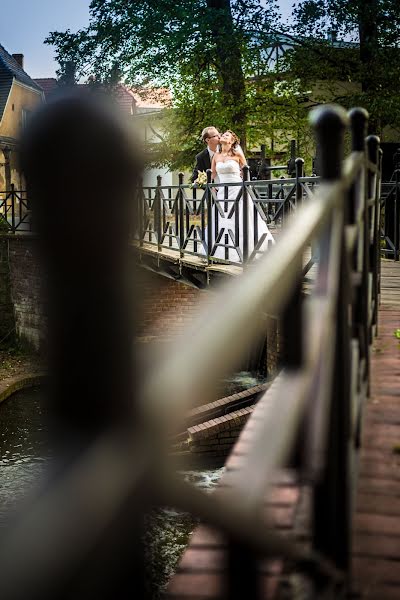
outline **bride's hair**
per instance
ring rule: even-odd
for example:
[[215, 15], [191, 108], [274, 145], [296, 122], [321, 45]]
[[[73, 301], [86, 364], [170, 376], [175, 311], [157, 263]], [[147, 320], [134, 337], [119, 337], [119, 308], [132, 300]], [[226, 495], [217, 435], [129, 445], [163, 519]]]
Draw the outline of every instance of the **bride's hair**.
[[238, 136], [231, 130], [226, 130], [226, 133], [230, 133], [233, 139], [233, 142], [231, 147], [229, 151], [232, 155], [235, 155], [235, 151], [237, 147], [240, 143], [240, 140]]

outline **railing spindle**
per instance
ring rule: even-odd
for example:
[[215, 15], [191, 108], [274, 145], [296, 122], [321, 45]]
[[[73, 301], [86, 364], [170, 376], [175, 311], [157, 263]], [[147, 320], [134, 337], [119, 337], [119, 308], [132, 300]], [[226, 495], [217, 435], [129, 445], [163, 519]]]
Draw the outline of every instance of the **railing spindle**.
[[[371, 307], [372, 313], [369, 317], [369, 333], [368, 338], [371, 345], [373, 334], [371, 326], [377, 325], [378, 315], [378, 299], [379, 295], [378, 270], [378, 266], [380, 262], [380, 213], [379, 186], [379, 180], [378, 171], [380, 156], [380, 139], [376, 136], [368, 136], [367, 141], [368, 157], [376, 171], [372, 176], [369, 185], [369, 191], [368, 196], [372, 203], [368, 210], [371, 227], [368, 238], [369, 244], [369, 276], [372, 280], [371, 301], [372, 305]], [[398, 260], [398, 250], [395, 242], [395, 260]]]
[[212, 253], [213, 243], [213, 215], [212, 211], [213, 207], [212, 194], [211, 189], [212, 173], [211, 169], [207, 169], [207, 174], [206, 197], [205, 201], [207, 205], [207, 261], [209, 265]]
[[243, 200], [242, 204], [243, 216], [242, 223], [243, 221], [243, 264], [247, 263], [249, 252], [249, 233], [248, 210], [248, 191], [247, 187], [246, 182], [250, 181], [250, 170], [247, 164], [243, 168]]
[[303, 199], [303, 195], [302, 186], [298, 179], [304, 177], [304, 159], [298, 157], [295, 162], [296, 191], [295, 194], [296, 202], [296, 206], [301, 205]]
[[162, 179], [161, 175], [157, 175], [157, 186], [155, 194], [154, 207], [154, 214], [155, 226], [157, 241], [158, 252], [161, 252], [162, 248], [161, 240], [162, 236], [162, 198], [161, 191]]
[[[316, 550], [331, 560], [338, 567], [347, 572], [349, 567], [350, 503], [350, 495], [348, 449], [348, 433], [350, 418], [349, 398], [347, 394], [349, 387], [349, 358], [347, 281], [342, 281], [346, 275], [344, 245], [344, 232], [342, 227], [338, 272], [339, 286], [337, 293], [337, 307], [338, 329], [335, 345], [334, 359], [331, 366], [327, 365], [327, 378], [325, 385], [331, 385], [326, 397], [328, 401], [321, 409], [328, 412], [327, 417], [328, 428], [322, 472], [314, 488], [313, 533], [313, 545]], [[321, 107], [312, 112], [312, 120], [316, 134], [322, 180], [322, 186], [336, 182], [341, 178], [344, 137], [347, 116], [343, 109], [332, 107]], [[329, 279], [330, 260], [328, 262], [330, 239], [332, 232], [333, 214], [331, 223], [324, 232], [320, 267]]]
[[184, 254], [183, 250], [184, 246], [185, 229], [184, 220], [184, 193], [182, 187], [183, 185], [184, 175], [181, 171], [178, 176], [179, 186], [178, 198], [179, 206], [179, 241], [180, 257], [182, 258]]

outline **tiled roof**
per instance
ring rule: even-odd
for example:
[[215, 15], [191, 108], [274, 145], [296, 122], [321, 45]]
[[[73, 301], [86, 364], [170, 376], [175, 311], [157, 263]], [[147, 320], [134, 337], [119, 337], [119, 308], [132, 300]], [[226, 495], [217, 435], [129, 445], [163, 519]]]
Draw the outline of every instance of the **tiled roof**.
[[12, 56], [6, 50], [0, 43], [0, 121], [2, 117], [12, 85], [13, 79], [37, 91], [42, 91], [38, 84], [32, 79], [29, 76]]
[[[160, 110], [171, 104], [171, 95], [169, 90], [165, 88], [156, 88], [146, 91], [145, 97], [136, 91], [130, 89], [121, 83], [114, 91], [115, 98], [122, 111], [126, 114], [142, 113], [147, 112], [155, 112]], [[59, 82], [54, 78], [41, 78], [34, 81], [42, 88], [45, 93], [45, 97], [49, 98], [60, 90]], [[80, 89], [90, 89], [89, 84], [77, 84]]]
[[[122, 85], [119, 85], [114, 91], [115, 98], [122, 111], [127, 114], [133, 114], [134, 110], [135, 100], [132, 92]], [[41, 78], [34, 81], [44, 90], [46, 99], [50, 98], [53, 95], [60, 91], [60, 86], [58, 82], [55, 78]], [[89, 84], [78, 84], [78, 88], [85, 90], [85, 89], [89, 90], [90, 88]]]
[[137, 113], [158, 111], [171, 105], [172, 101], [172, 98], [170, 90], [166, 88], [153, 88], [144, 90], [145, 93], [137, 91], [131, 92], [134, 96]]
[[44, 92], [46, 99], [53, 92], [57, 90], [58, 86], [58, 81], [54, 78], [35, 78], [34, 80], [41, 88]]

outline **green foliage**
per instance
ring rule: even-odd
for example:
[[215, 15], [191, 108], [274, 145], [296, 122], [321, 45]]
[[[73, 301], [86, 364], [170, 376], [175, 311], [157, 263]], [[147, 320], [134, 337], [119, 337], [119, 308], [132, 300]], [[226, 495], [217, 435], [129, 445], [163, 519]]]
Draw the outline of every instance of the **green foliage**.
[[[298, 5], [294, 12], [294, 25], [293, 30], [299, 42], [286, 57], [288, 70], [292, 79], [300, 80], [305, 95], [313, 102], [333, 101], [348, 107], [358, 105], [364, 106], [370, 112], [370, 130], [380, 134], [385, 126], [400, 127], [400, 50], [398, 44], [400, 33], [400, 14], [397, 0], [305, 0]], [[314, 89], [311, 96], [304, 91]]]
[[238, 134], [245, 149], [248, 135], [250, 144], [264, 140], [275, 126], [277, 107], [266, 97], [273, 94], [273, 81], [260, 85], [260, 72], [266, 64], [265, 55], [269, 40], [269, 33], [279, 20], [274, 0], [137, 0], [92, 0], [90, 7], [90, 22], [88, 27], [75, 33], [70, 31], [50, 33], [45, 43], [55, 46], [56, 58], [60, 65], [58, 76], [67, 80], [71, 63], [75, 64], [77, 78], [110, 84], [122, 81], [143, 95], [150, 94], [155, 87], [168, 87], [174, 96], [174, 109], [170, 115], [165, 115], [165, 141], [154, 149], [153, 161], [157, 163], [168, 161], [172, 166], [181, 168], [192, 164], [195, 153], [203, 148], [199, 136], [203, 127], [211, 124], [223, 129], [230, 127]]

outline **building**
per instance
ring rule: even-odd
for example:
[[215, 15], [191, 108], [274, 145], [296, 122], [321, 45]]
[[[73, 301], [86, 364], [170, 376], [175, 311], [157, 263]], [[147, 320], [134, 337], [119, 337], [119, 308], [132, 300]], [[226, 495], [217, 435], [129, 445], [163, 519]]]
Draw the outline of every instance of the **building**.
[[[143, 143], [145, 150], [163, 140], [163, 131], [162, 120], [163, 110], [171, 105], [171, 96], [169, 90], [163, 88], [150, 90], [145, 95], [135, 92], [121, 83], [112, 90], [117, 105], [127, 120], [128, 126], [134, 125]], [[162, 176], [164, 185], [178, 184], [178, 172], [171, 172], [168, 168], [148, 166], [144, 173], [144, 186], [155, 186], [158, 174]], [[39, 78], [34, 81], [44, 92], [47, 101], [60, 91], [61, 86], [55, 78]], [[89, 84], [75, 84], [82, 90], [91, 88]], [[149, 161], [153, 157], [149, 154]]]
[[19, 167], [18, 152], [18, 147], [20, 135], [28, 120], [31, 113], [38, 105], [44, 101], [44, 94], [42, 89], [24, 70], [23, 65], [24, 58], [22, 54], [10, 54], [0, 44], [0, 148], [2, 152], [0, 156], [0, 191], [9, 191], [13, 183], [18, 191], [24, 188], [23, 177]]

